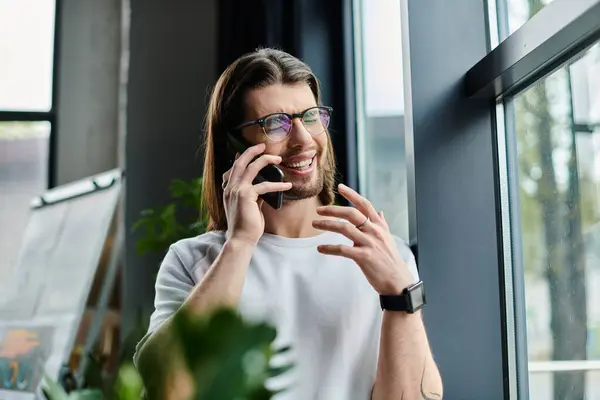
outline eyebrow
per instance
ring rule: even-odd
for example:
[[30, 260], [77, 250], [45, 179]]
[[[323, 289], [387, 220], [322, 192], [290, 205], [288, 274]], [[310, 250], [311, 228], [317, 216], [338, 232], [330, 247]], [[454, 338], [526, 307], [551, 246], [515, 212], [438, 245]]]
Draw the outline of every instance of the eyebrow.
[[275, 111], [270, 112], [266, 112], [260, 115], [258, 118], [260, 118], [263, 116], [276, 113], [292, 114], [296, 114], [301, 113], [311, 108], [318, 107], [317, 103], [313, 105], [307, 106], [302, 108], [297, 111], [291, 112], [285, 111], [280, 108], [279, 108]]

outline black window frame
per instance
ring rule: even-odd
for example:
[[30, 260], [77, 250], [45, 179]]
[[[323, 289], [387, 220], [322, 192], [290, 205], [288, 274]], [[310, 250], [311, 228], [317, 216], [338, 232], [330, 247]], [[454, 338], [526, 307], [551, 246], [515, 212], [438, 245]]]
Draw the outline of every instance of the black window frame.
[[[513, 132], [505, 132], [498, 122], [508, 126], [511, 115], [511, 104], [503, 101], [521, 92], [571, 61], [600, 39], [600, 0], [554, 0], [512, 34], [508, 34], [508, 26], [498, 21], [498, 33], [491, 32], [488, 0], [400, 0], [401, 4], [404, 78], [405, 122], [408, 181], [410, 245], [418, 255], [419, 272], [427, 287], [429, 303], [423, 312], [432, 348], [444, 379], [444, 393], [446, 398], [529, 399], [527, 343], [524, 303], [525, 292], [520, 243], [520, 220], [517, 189], [506, 184], [516, 180], [516, 139]], [[507, 0], [495, 0], [496, 13], [501, 19], [507, 15]], [[496, 33], [500, 38], [500, 44], [492, 49], [491, 38]], [[347, 139], [357, 144], [354, 130]]]
[[57, 122], [58, 98], [58, 89], [60, 42], [60, 37], [61, 27], [60, 18], [62, 7], [62, 0], [55, 0], [55, 12], [52, 67], [53, 65], [52, 78], [51, 107], [49, 111], [34, 111], [4, 110], [0, 109], [0, 122], [48, 122], [50, 127], [48, 157], [47, 176], [47, 188], [50, 189], [56, 186], [57, 146], [58, 120]]

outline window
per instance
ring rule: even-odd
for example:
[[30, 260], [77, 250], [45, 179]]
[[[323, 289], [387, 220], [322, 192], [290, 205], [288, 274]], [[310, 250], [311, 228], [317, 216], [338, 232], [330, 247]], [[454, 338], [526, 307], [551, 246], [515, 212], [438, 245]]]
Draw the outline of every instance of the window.
[[54, 9], [55, 5], [53, 0], [0, 0], [0, 53], [3, 61], [0, 65], [0, 110], [35, 111], [47, 111], [51, 110], [52, 90], [54, 23]]
[[[499, 22], [501, 29], [493, 29], [493, 34], [499, 31], [500, 37], [500, 41], [504, 40], [507, 36], [513, 33], [517, 30], [536, 14], [554, 0], [489, 0], [488, 5], [490, 16], [490, 22], [494, 25]], [[492, 47], [496, 46], [498, 42], [497, 40], [492, 40]]]
[[[596, 44], [567, 62], [564, 66], [504, 102], [506, 135], [516, 138], [512, 156], [518, 172], [509, 183], [518, 188], [511, 190], [518, 199], [514, 205], [519, 209], [512, 217], [518, 231], [511, 240], [517, 240], [516, 264], [521, 266], [514, 271], [522, 276], [524, 300], [517, 294], [515, 300], [526, 321], [522, 328], [527, 351], [519, 354], [527, 358], [528, 390], [531, 399], [561, 399], [594, 398], [600, 396], [600, 299], [594, 288], [600, 287], [600, 131], [600, 45]], [[492, 19], [492, 48], [522, 26], [551, 1], [527, 0], [508, 0], [508, 12], [502, 12], [507, 0], [496, 0], [492, 8], [498, 10], [498, 37], [494, 37], [494, 23]], [[557, 0], [546, 23], [560, 24], [558, 16], [568, 3]], [[563, 28], [552, 35], [558, 37], [567, 29]], [[520, 41], [531, 40], [531, 36], [521, 35]], [[576, 21], [565, 18], [573, 26], [580, 25]]]
[[28, 215], [30, 199], [49, 187], [50, 133], [54, 119], [52, 100], [52, 83], [53, 69], [55, 5], [54, 0], [0, 0], [0, 52], [2, 59], [0, 66], [0, 282], [7, 282], [11, 266], [15, 261]]
[[540, 11], [548, 4], [554, 0], [508, 0], [508, 19], [509, 33], [513, 33], [523, 25], [528, 20]]
[[[486, 0], [488, 7], [476, 7], [473, 2], [435, 0], [425, 1], [401, 1], [404, 40], [406, 97], [409, 145], [410, 221], [418, 236], [419, 272], [426, 283], [429, 301], [424, 316], [427, 323], [429, 339], [444, 380], [445, 398], [564, 400], [600, 398], [599, 312], [600, 226], [600, 99], [599, 95], [600, 61], [600, 0], [555, 0], [543, 3], [536, 0]], [[520, 4], [521, 21], [509, 24], [510, 4]]]
[[550, 75], [513, 99], [514, 116], [518, 156], [518, 176], [526, 305], [530, 395], [532, 399], [558, 399], [597, 398], [600, 394], [600, 289], [600, 45], [594, 45], [584, 57]]
[[407, 178], [405, 160], [404, 109], [400, 0], [380, 0], [376, 2], [370, 2], [366, 0], [354, 0], [356, 71], [358, 122], [359, 188], [362, 194], [371, 200], [377, 209], [383, 210], [392, 232], [403, 239], [408, 240]]

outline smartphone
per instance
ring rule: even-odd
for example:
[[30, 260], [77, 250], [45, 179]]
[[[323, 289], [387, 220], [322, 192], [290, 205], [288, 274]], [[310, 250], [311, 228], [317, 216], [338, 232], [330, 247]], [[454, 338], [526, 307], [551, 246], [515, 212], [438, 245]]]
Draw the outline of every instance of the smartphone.
[[[277, 182], [283, 182], [284, 175], [280, 168], [273, 164], [269, 164], [260, 171], [255, 179], [254, 178], [253, 184], [257, 184], [264, 181]], [[233, 164], [236, 152], [243, 153], [250, 145], [241, 137], [232, 135], [231, 133], [227, 133], [227, 144], [229, 151], [231, 164]], [[270, 192], [259, 196], [267, 204], [276, 210], [279, 210], [283, 204], [283, 194], [282, 190], [277, 192]]]

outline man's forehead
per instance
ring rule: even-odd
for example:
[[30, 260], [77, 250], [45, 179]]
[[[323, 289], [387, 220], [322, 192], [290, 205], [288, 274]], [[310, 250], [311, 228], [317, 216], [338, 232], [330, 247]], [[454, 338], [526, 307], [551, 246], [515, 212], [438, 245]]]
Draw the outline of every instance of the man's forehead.
[[312, 91], [307, 83], [297, 83], [293, 84], [276, 84], [248, 91], [245, 97], [245, 109], [247, 118], [258, 118], [267, 114], [278, 112], [296, 113], [316, 105], [316, 102]]

